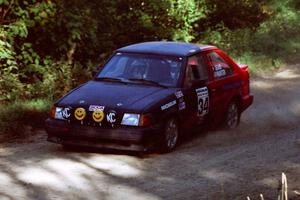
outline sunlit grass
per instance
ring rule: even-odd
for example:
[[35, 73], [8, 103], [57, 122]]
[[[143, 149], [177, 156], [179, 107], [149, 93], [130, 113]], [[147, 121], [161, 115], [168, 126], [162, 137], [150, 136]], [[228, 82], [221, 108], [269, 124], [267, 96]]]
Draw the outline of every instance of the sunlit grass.
[[247, 52], [240, 56], [234, 56], [236, 62], [240, 64], [247, 64], [249, 67], [249, 71], [254, 72], [266, 72], [270, 71], [270, 72], [280, 68], [283, 64], [284, 66], [284, 62], [279, 59], [273, 59], [265, 55], [259, 55], [248, 52]]

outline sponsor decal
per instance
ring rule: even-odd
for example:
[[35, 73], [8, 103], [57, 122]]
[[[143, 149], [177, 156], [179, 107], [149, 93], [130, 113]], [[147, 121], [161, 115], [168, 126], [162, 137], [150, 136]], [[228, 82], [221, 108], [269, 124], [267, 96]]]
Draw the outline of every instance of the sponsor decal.
[[214, 77], [216, 78], [221, 77], [226, 75], [226, 71], [223, 69], [221, 64], [217, 64], [215, 65], [214, 66]]
[[209, 98], [208, 89], [207, 87], [204, 87], [196, 89], [197, 96], [198, 102], [198, 116], [203, 116], [207, 114], [209, 110]]
[[96, 109], [97, 110], [93, 111], [92, 116], [93, 120], [98, 123], [102, 122], [104, 118], [104, 112], [102, 110]]
[[75, 118], [78, 120], [83, 120], [85, 118], [86, 114], [86, 112], [84, 108], [77, 108], [74, 113]]
[[98, 110], [99, 110], [103, 111], [105, 107], [106, 106], [94, 105], [90, 105], [89, 107], [89, 111], [93, 111], [91, 112]]
[[175, 92], [175, 95], [177, 98], [178, 99], [184, 96], [182, 92], [183, 91], [179, 91]]
[[116, 121], [116, 112], [114, 111], [110, 111], [106, 116], [107, 121], [110, 123], [115, 123]]
[[226, 71], [223, 69], [222, 70], [216, 71], [214, 73], [214, 77], [221, 77], [226, 75]]
[[165, 110], [175, 105], [176, 105], [176, 100], [174, 100], [170, 102], [162, 106], [161, 105], [161, 110]]
[[223, 85], [222, 89], [225, 90], [229, 90], [241, 87], [242, 85], [242, 81], [237, 81], [235, 82], [234, 82]]
[[85, 100], [81, 100], [80, 99], [79, 104], [84, 104], [85, 102]]
[[68, 119], [71, 115], [70, 109], [71, 111], [71, 109], [67, 107], [68, 108], [63, 108], [61, 112], [62, 113], [62, 117], [65, 119]]
[[186, 104], [184, 100], [183, 96], [179, 98], [178, 101], [178, 107], [179, 111], [184, 110], [186, 108]]
[[186, 107], [186, 105], [184, 101], [182, 103], [181, 101], [178, 105], [178, 109], [180, 110], [184, 110]]
[[221, 64], [217, 64], [215, 65], [214, 66], [214, 71], [217, 71], [222, 70], [222, 65]]

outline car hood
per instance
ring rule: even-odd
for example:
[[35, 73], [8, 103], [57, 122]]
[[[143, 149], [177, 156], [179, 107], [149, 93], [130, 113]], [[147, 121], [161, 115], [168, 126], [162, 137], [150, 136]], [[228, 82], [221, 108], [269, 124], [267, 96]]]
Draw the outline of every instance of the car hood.
[[133, 109], [135, 103], [150, 96], [163, 90], [168, 90], [160, 87], [155, 87], [147, 85], [135, 84], [128, 83], [128, 84], [110, 82], [98, 81], [90, 81], [85, 84], [75, 89], [67, 94], [57, 102], [57, 105], [62, 106], [75, 106], [82, 105], [80, 106], [96, 105], [108, 107], [113, 108], [129, 108]]

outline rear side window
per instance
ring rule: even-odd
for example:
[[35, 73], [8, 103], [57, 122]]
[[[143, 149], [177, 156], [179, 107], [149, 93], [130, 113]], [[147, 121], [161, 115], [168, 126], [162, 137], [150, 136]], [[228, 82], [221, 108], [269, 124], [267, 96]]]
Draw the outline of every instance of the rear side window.
[[207, 66], [202, 55], [196, 55], [188, 58], [188, 64], [186, 70], [185, 82], [185, 86], [190, 86], [193, 80], [206, 80], [208, 79], [208, 75]]
[[215, 52], [211, 52], [207, 54], [207, 56], [209, 60], [212, 65], [212, 69], [214, 78], [217, 79], [225, 77], [233, 74], [233, 70], [231, 66], [218, 54]]

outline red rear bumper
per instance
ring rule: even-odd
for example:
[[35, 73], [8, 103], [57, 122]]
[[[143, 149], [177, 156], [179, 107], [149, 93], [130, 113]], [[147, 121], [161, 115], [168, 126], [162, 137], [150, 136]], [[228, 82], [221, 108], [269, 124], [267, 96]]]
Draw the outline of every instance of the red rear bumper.
[[254, 96], [250, 94], [248, 95], [243, 97], [242, 100], [242, 111], [246, 110], [253, 102], [254, 97], [252, 97]]

